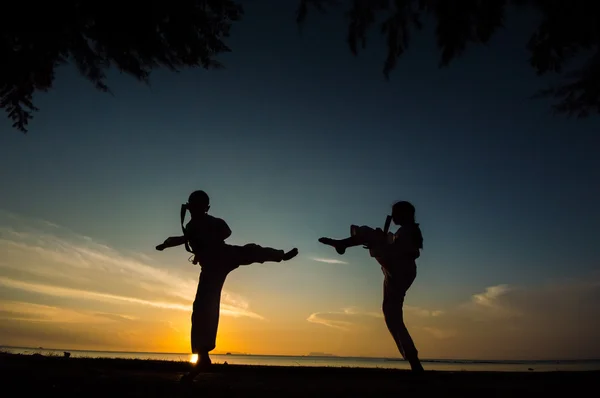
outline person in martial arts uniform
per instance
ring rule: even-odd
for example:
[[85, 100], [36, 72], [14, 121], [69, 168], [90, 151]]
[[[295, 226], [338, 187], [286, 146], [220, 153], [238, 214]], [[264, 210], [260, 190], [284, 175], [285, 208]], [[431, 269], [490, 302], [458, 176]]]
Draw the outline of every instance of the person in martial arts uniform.
[[413, 371], [422, 372], [423, 368], [418, 357], [418, 352], [403, 319], [403, 305], [406, 293], [416, 278], [416, 261], [420, 256], [420, 251], [423, 246], [423, 239], [419, 224], [415, 222], [415, 207], [410, 203], [403, 200], [393, 205], [391, 220], [400, 227], [395, 234], [389, 235], [380, 229], [373, 229], [367, 226], [351, 226], [351, 237], [340, 240], [328, 238], [318, 239], [321, 243], [333, 246], [340, 255], [345, 253], [346, 248], [362, 245], [369, 249], [371, 255], [380, 263], [384, 276], [382, 309], [387, 327], [395, 342], [400, 353], [404, 359], [408, 361]]
[[232, 233], [226, 222], [222, 219], [209, 215], [209, 196], [203, 191], [195, 191], [190, 196], [187, 204], [183, 206], [182, 215], [182, 227], [186, 209], [190, 211], [191, 219], [185, 227], [183, 236], [169, 237], [160, 245], [155, 248], [161, 251], [167, 248], [185, 244], [187, 249], [194, 254], [194, 264], [200, 264], [202, 269], [192, 311], [191, 322], [191, 352], [198, 355], [198, 360], [192, 372], [183, 377], [181, 381], [189, 381], [212, 364], [208, 353], [215, 348], [219, 317], [221, 292], [227, 276], [232, 271], [240, 266], [256, 263], [289, 261], [299, 253], [295, 248], [289, 251], [279, 250], [254, 244], [249, 244], [242, 246], [229, 245], [225, 241]]

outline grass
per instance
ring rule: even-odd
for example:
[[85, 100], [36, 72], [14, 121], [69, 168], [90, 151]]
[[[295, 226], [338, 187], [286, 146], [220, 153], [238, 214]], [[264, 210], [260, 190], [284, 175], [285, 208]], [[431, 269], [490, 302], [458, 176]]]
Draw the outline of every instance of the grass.
[[341, 396], [374, 397], [385, 396], [426, 397], [435, 395], [439, 397], [519, 397], [573, 395], [595, 390], [600, 371], [586, 372], [531, 372], [527, 373], [495, 372], [443, 372], [427, 371], [424, 378], [416, 378], [408, 370], [319, 367], [279, 367], [217, 364], [211, 372], [199, 375], [192, 385], [183, 385], [178, 382], [180, 376], [189, 370], [192, 366], [189, 362], [129, 359], [85, 358], [65, 358], [58, 356], [26, 355], [2, 353], [0, 357], [0, 381], [6, 397], [20, 396], [47, 395], [65, 397], [177, 397], [329, 397]]

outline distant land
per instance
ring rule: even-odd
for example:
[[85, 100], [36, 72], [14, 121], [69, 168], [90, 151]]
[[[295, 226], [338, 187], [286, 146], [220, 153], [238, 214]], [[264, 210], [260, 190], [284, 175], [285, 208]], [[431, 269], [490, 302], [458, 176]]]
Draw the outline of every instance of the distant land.
[[225, 352], [219, 351], [215, 352], [214, 352], [211, 354], [218, 355], [231, 355], [246, 356], [253, 355], [251, 354], [242, 352], [230, 351]]
[[309, 356], [326, 357], [336, 357], [338, 356], [330, 353], [318, 352], [311, 352], [307, 355]]

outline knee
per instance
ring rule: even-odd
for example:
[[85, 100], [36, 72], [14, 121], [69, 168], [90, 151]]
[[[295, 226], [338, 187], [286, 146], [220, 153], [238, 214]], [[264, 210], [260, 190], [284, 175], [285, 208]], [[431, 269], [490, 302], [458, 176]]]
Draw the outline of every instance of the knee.
[[204, 302], [204, 300], [195, 300], [192, 305], [192, 315], [191, 313], [192, 319], [196, 318], [206, 311], [206, 306]]
[[402, 304], [399, 304], [394, 302], [390, 300], [384, 300], [382, 304], [382, 311], [385, 318], [388, 319], [394, 317], [402, 316]]
[[386, 319], [390, 317], [393, 314], [394, 310], [393, 306], [391, 302], [387, 300], [384, 300], [382, 304], [382, 310], [383, 314]]
[[198, 317], [200, 313], [200, 308], [195, 303], [192, 307], [191, 319], [193, 320], [198, 318]]

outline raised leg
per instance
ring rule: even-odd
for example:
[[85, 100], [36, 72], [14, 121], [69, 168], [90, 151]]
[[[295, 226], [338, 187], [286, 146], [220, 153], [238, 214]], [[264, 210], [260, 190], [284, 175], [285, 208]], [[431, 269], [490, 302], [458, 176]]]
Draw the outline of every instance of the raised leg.
[[242, 246], [230, 246], [229, 248], [233, 257], [232, 260], [234, 264], [239, 266], [244, 265], [248, 265], [256, 263], [275, 262], [288, 261], [298, 255], [298, 249], [295, 248], [286, 252], [286, 251], [268, 247], [264, 247], [257, 244], [249, 244]]
[[363, 245], [364, 244], [359, 238], [355, 237], [351, 237], [339, 240], [334, 239], [325, 237], [319, 238], [319, 242], [333, 247], [337, 252], [338, 254], [342, 255], [345, 253], [346, 249], [351, 247]]

